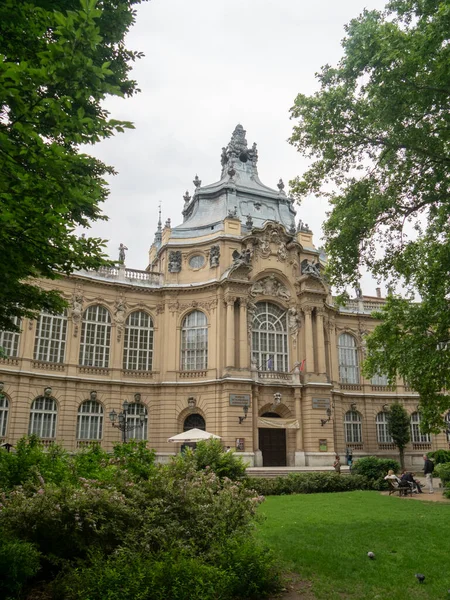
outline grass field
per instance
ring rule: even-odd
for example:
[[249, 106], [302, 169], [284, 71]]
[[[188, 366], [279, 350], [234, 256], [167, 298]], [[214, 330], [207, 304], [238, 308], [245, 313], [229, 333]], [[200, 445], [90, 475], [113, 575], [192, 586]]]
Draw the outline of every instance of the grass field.
[[[405, 501], [400, 498], [384, 496], [376, 492], [355, 492], [268, 497], [259, 510], [267, 517], [259, 527], [259, 534], [275, 551], [282, 561], [285, 569], [299, 574], [302, 579], [313, 582], [312, 590], [318, 599], [369, 599], [392, 600], [421, 599], [450, 599], [450, 505], [430, 502]], [[421, 586], [415, 577], [415, 573], [422, 573], [427, 577]], [[372, 562], [367, 556], [369, 550], [377, 556]]]

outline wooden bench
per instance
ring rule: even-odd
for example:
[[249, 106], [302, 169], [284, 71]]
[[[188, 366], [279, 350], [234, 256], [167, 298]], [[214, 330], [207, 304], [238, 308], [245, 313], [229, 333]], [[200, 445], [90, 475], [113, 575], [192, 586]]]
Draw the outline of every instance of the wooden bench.
[[396, 484], [391, 480], [387, 480], [389, 485], [389, 495], [393, 494], [397, 492], [400, 496], [407, 496], [408, 494], [412, 496], [413, 491], [411, 485], [403, 486]]

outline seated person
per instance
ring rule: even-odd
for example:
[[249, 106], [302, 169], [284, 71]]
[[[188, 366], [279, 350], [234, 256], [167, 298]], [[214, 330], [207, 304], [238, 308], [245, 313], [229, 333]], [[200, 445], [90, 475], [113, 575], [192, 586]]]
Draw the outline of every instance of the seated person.
[[403, 470], [402, 473], [401, 477], [401, 481], [404, 481], [411, 485], [413, 493], [422, 493], [421, 487], [419, 482], [418, 481], [414, 479], [414, 473]]
[[386, 480], [391, 482], [394, 487], [400, 487], [409, 488], [410, 484], [406, 481], [402, 480], [396, 475], [395, 474], [393, 470], [389, 470], [387, 475], [383, 478]]

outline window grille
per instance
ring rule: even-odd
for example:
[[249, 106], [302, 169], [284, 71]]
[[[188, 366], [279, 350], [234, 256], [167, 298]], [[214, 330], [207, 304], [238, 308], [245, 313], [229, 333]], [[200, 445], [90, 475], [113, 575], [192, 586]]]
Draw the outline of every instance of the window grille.
[[55, 399], [42, 396], [40, 396], [33, 401], [30, 414], [29, 435], [36, 435], [41, 438], [51, 439], [56, 437], [57, 406]]
[[56, 363], [63, 363], [65, 353], [67, 326], [67, 318], [65, 314], [59, 315], [52, 315], [43, 311], [40, 316], [37, 322], [34, 352], [34, 360]]
[[103, 427], [103, 407], [97, 400], [85, 400], [80, 406], [78, 410], [77, 425], [77, 440], [98, 440], [102, 439]]
[[414, 412], [411, 416], [410, 420], [411, 426], [411, 439], [412, 443], [431, 443], [431, 437], [429, 433], [425, 434], [421, 432], [420, 427], [421, 420], [421, 416], [419, 412]]
[[258, 302], [256, 306], [253, 317], [252, 328], [252, 360], [258, 365], [258, 370], [265, 371], [271, 371], [288, 372], [288, 346], [287, 323], [287, 311], [271, 303], [265, 302]]
[[181, 348], [181, 370], [201, 370], [207, 368], [208, 332], [207, 327], [207, 320], [205, 314], [199, 311], [193, 311], [187, 315], [183, 321], [182, 329]]
[[[0, 346], [5, 352], [8, 358], [14, 358], [18, 356], [18, 350], [20, 337], [20, 333], [16, 332], [6, 331], [0, 331]], [[21, 321], [19, 317], [14, 317], [12, 320], [15, 325], [20, 327]]]
[[376, 422], [377, 440], [379, 444], [392, 444], [393, 440], [388, 431], [388, 420], [386, 412], [379, 412], [376, 417]]
[[360, 380], [359, 369], [358, 352], [355, 338], [351, 334], [344, 333], [339, 336], [338, 344], [339, 366], [339, 374], [341, 383], [352, 384], [359, 384]]
[[187, 431], [196, 428], [201, 430], [206, 431], [206, 424], [204, 418], [200, 414], [194, 413], [195, 414], [188, 415], [185, 420], [184, 423], [183, 431]]
[[79, 363], [82, 366], [90, 366], [107, 368], [109, 364], [111, 329], [111, 320], [110, 315], [107, 309], [99, 305], [89, 307], [85, 312], [83, 319], [80, 348]]
[[8, 400], [4, 394], [0, 394], [0, 437], [6, 437], [6, 432], [8, 416], [9, 404]]
[[147, 371], [152, 371], [152, 366], [154, 333], [153, 328], [153, 322], [150, 316], [144, 312], [138, 311], [130, 314], [126, 321], [125, 329], [124, 342], [123, 368], [128, 370]]
[[346, 443], [362, 443], [362, 418], [359, 412], [355, 411], [348, 411], [345, 415], [344, 421], [345, 433], [345, 439]]

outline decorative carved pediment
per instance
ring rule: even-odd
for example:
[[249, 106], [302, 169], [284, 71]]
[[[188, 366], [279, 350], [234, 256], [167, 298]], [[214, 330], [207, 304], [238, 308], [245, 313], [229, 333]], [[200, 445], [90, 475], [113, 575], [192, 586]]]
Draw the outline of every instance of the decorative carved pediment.
[[272, 296], [280, 298], [286, 301], [290, 300], [291, 294], [287, 287], [279, 281], [278, 281], [274, 275], [269, 275], [269, 276], [255, 282], [250, 290], [250, 294], [253, 298], [259, 295], [266, 296]]

